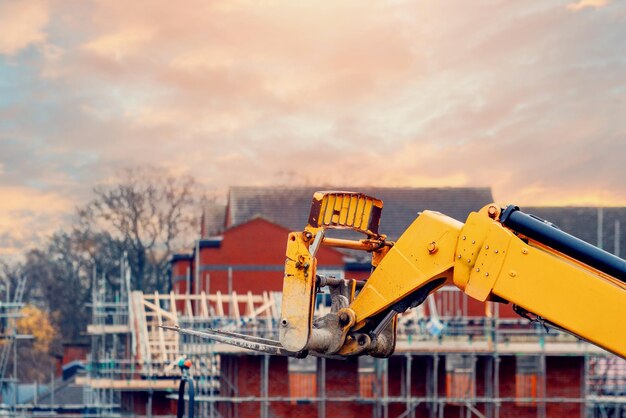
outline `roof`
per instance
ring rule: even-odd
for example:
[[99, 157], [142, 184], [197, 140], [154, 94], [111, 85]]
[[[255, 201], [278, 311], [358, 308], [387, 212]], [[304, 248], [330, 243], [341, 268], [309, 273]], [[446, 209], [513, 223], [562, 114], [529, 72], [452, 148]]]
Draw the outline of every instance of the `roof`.
[[[70, 378], [66, 380], [57, 379], [54, 386], [54, 405], [71, 406], [82, 406], [90, 401], [84, 398], [85, 393], [84, 386], [76, 384], [76, 374]], [[52, 403], [52, 395], [50, 391], [46, 393], [38, 396], [38, 404], [43, 405]], [[48, 389], [52, 388], [49, 384]]]
[[623, 257], [626, 252], [626, 207], [520, 207], [523, 212], [534, 215], [550, 222], [562, 230], [593, 245], [598, 246], [611, 253], [615, 254], [617, 249], [617, 255]]
[[228, 228], [245, 222], [259, 215], [291, 230], [301, 230], [307, 223], [313, 193], [320, 190], [338, 190], [357, 191], [383, 200], [384, 207], [382, 213], [380, 232], [387, 235], [391, 239], [397, 239], [422, 210], [436, 210], [463, 222], [469, 213], [476, 210], [493, 201], [490, 188], [415, 188], [330, 187], [231, 187], [228, 199]]
[[[470, 212], [478, 210], [493, 200], [490, 188], [401, 188], [326, 186], [322, 187], [230, 187], [227, 205], [228, 214], [223, 206], [205, 212], [205, 224], [214, 225], [213, 232], [221, 233], [224, 229], [242, 224], [256, 217], [261, 217], [291, 230], [301, 230], [307, 223], [311, 200], [314, 192], [321, 190], [337, 190], [358, 191], [383, 200], [384, 206], [382, 214], [380, 232], [386, 234], [393, 240], [397, 239], [421, 211], [426, 209], [438, 211], [463, 222]], [[530, 206], [520, 208], [525, 212], [549, 221], [564, 231], [604, 250], [622, 257], [626, 254], [626, 207], [552, 207]], [[215, 217], [208, 219], [208, 213], [213, 213]]]
[[223, 232], [225, 225], [226, 205], [215, 200], [207, 204], [203, 209], [201, 231], [202, 237], [207, 237], [219, 235]]

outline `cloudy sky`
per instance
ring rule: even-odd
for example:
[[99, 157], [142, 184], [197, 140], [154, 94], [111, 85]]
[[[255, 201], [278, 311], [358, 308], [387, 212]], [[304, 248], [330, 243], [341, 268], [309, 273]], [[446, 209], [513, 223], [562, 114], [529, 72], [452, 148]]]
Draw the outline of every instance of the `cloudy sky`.
[[75, 206], [86, 200], [93, 185], [109, 178], [120, 168], [140, 164], [152, 164], [195, 176], [208, 187], [311, 183], [393, 186], [491, 186], [497, 201], [525, 204], [626, 205], [626, 2], [605, 0], [497, 1], [416, 0], [373, 3], [358, 1], [158, 1], [0, 0], [0, 255], [10, 254], [62, 225]]

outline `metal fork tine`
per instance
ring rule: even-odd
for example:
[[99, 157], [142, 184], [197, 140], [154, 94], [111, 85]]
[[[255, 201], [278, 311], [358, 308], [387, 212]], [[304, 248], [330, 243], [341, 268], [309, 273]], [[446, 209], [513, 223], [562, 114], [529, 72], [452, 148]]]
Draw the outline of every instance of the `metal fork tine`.
[[311, 351], [307, 353], [290, 351], [283, 348], [279, 341], [227, 331], [208, 329], [201, 331], [181, 328], [177, 325], [166, 325], [160, 324], [161, 328], [177, 332], [181, 334], [196, 336], [205, 339], [209, 339], [230, 345], [255, 351], [275, 355], [294, 357], [300, 358], [308, 354], [316, 357], [320, 357], [343, 360], [347, 357], [339, 355], [329, 355]]
[[279, 341], [264, 338], [260, 337], [243, 334], [238, 333], [230, 331], [219, 330], [210, 328], [206, 328], [200, 332], [205, 332], [208, 334], [221, 335], [233, 337], [242, 339], [247, 341], [265, 344], [282, 348]]
[[266, 340], [272, 343], [272, 345], [261, 341], [256, 341], [257, 337], [246, 336], [245, 335], [210, 329], [199, 331], [188, 329], [184, 329], [177, 326], [160, 325], [161, 328], [178, 332], [182, 334], [195, 336], [206, 339], [209, 339], [231, 345], [256, 351], [275, 355], [290, 356], [300, 356], [297, 352], [288, 351], [278, 345], [278, 341]]

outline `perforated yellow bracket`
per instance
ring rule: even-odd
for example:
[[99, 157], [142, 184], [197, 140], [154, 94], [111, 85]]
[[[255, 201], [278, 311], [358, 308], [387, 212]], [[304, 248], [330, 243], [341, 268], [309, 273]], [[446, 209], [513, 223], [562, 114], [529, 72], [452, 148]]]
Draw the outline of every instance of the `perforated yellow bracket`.
[[313, 196], [307, 229], [314, 230], [321, 228], [346, 229], [351, 229], [364, 234], [370, 237], [374, 236], [378, 236], [378, 230], [383, 206], [383, 202], [380, 200], [361, 193], [349, 192], [316, 192]]
[[[282, 310], [280, 329], [280, 342], [284, 348], [294, 351], [304, 350], [310, 337], [313, 318], [316, 286], [315, 282], [316, 266], [315, 254], [324, 241], [324, 229], [350, 229], [367, 235], [369, 240], [379, 239], [378, 230], [383, 205], [382, 201], [360, 193], [346, 192], [316, 192], [313, 196], [308, 224], [303, 232], [293, 232], [289, 234], [286, 256], [285, 273], [283, 285]], [[358, 241], [336, 240], [344, 244], [351, 243], [354, 247], [369, 250], [373, 248], [372, 243], [362, 243]]]
[[489, 299], [494, 285], [499, 275], [507, 253], [513, 234], [498, 223], [484, 214], [475, 212], [470, 214], [459, 235], [455, 261], [454, 284], [470, 296], [480, 301], [485, 301]]

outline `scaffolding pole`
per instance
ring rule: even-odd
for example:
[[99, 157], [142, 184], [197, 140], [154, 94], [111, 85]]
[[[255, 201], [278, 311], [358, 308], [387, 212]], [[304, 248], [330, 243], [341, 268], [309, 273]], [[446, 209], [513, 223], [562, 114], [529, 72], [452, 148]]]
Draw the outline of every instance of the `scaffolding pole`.
[[318, 378], [319, 396], [320, 399], [318, 403], [318, 418], [326, 418], [326, 362], [326, 358], [318, 358], [317, 361]]

